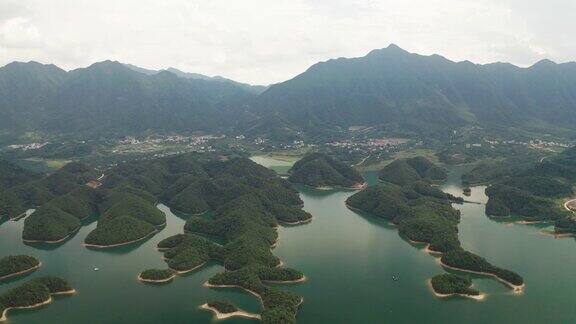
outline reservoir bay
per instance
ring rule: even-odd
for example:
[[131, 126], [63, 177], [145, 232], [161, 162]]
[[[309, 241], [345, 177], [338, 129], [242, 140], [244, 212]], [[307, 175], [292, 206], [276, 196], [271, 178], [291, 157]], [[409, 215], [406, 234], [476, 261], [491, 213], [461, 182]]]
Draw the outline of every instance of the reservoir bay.
[[[433, 296], [426, 284], [426, 280], [445, 271], [432, 256], [424, 252], [422, 245], [413, 245], [400, 238], [395, 227], [368, 215], [361, 215], [346, 208], [344, 202], [353, 191], [319, 191], [297, 186], [304, 201], [304, 209], [313, 215], [312, 222], [305, 225], [279, 228], [279, 243], [274, 252], [289, 266], [302, 271], [308, 279], [305, 283], [282, 286], [303, 296], [305, 301], [297, 317], [298, 323], [404, 323], [423, 322], [446, 323], [495, 323], [576, 322], [573, 300], [576, 295], [576, 243], [573, 238], [557, 239], [539, 234], [541, 226], [501, 223], [486, 217], [483, 204], [454, 205], [463, 212], [458, 235], [464, 247], [496, 265], [518, 272], [527, 281], [523, 295], [513, 295], [507, 287], [488, 277], [472, 276], [474, 285], [489, 296], [481, 302], [461, 298], [439, 299]], [[90, 250], [80, 244], [96, 224], [93, 219], [72, 238], [58, 247], [43, 245], [26, 246], [21, 239], [23, 220], [16, 222], [9, 221], [0, 225], [0, 256], [26, 254], [38, 257], [44, 263], [41, 268], [26, 278], [0, 282], [0, 293], [33, 277], [55, 275], [67, 279], [78, 291], [77, 295], [63, 298], [40, 310], [10, 311], [10, 323], [209, 323], [213, 314], [198, 309], [199, 305], [209, 300], [230, 300], [246, 311], [257, 312], [261, 305], [256, 298], [241, 291], [232, 289], [206, 289], [201, 284], [223, 268], [215, 264], [210, 264], [186, 276], [179, 276], [170, 284], [159, 286], [143, 284], [137, 281], [138, 272], [148, 268], [166, 268], [162, 255], [154, 248], [159, 241], [183, 230], [184, 220], [170, 212], [166, 206], [158, 205], [167, 215], [167, 226], [159, 233], [142, 244], [108, 250]], [[468, 166], [449, 167], [449, 179], [441, 189], [461, 197], [460, 176]], [[485, 203], [484, 187], [473, 187], [469, 200]], [[280, 169], [288, 168], [284, 163], [278, 164], [272, 159], [260, 158], [257, 162], [269, 167]], [[377, 180], [375, 171], [364, 174], [372, 186]], [[229, 319], [223, 323], [255, 323], [245, 319]]]

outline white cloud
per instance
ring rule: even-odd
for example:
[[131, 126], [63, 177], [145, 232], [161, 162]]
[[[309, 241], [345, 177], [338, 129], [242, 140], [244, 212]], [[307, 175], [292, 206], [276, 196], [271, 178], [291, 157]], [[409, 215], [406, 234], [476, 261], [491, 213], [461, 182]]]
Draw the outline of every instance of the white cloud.
[[571, 13], [576, 11], [576, 3], [571, 0], [550, 0], [545, 3], [516, 0], [247, 0], [240, 1], [220, 0], [125, 0], [121, 1], [103, 0], [3, 0], [0, 4], [0, 65], [15, 60], [37, 60], [70, 69], [107, 59], [113, 59], [150, 68], [163, 68], [171, 66], [187, 71], [213, 75], [217, 74], [247, 82], [258, 83], [279, 82], [294, 76], [318, 61], [341, 56], [360, 56], [375, 48], [382, 48], [393, 42], [408, 50], [425, 54], [438, 53], [455, 60], [469, 60], [478, 62], [507, 61], [521, 65], [529, 65], [544, 57], [559, 61], [572, 60], [576, 55], [576, 44], [569, 39], [571, 30], [575, 30], [576, 24]]
[[33, 25], [32, 25], [28, 19], [21, 17], [15, 17], [6, 20], [0, 24], [0, 44], [5, 48], [14, 48], [18, 49], [27, 48], [34, 48], [42, 46], [42, 38], [37, 28]]

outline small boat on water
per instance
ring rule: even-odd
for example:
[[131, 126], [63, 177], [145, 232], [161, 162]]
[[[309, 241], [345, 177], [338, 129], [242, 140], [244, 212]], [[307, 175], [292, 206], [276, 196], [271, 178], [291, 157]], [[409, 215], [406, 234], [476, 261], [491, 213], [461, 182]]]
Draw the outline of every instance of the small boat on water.
[[394, 281], [396, 281], [400, 278], [396, 275], [392, 275], [393, 282]]
[[99, 269], [100, 268], [96, 267], [92, 270], [97, 271], [99, 271]]

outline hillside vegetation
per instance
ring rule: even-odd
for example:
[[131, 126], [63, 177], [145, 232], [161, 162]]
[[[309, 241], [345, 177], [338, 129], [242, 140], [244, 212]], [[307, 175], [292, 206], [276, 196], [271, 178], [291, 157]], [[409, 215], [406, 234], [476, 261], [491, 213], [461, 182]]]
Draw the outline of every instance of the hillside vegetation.
[[364, 181], [361, 175], [351, 167], [334, 158], [322, 153], [313, 153], [305, 156], [300, 160], [295, 163], [289, 172], [289, 182], [304, 184], [315, 188], [330, 187], [339, 187], [352, 188], [361, 185]]
[[549, 221], [554, 222], [557, 233], [576, 233], [576, 223], [572, 212], [565, 210], [560, 198], [571, 197], [573, 193], [572, 187], [576, 184], [576, 148], [570, 148], [556, 156], [533, 164], [529, 167], [523, 167], [514, 169], [514, 165], [508, 167], [515, 171], [493, 182], [486, 190], [489, 200], [486, 206], [486, 214], [495, 217], [506, 217], [515, 215], [531, 221]]
[[415, 157], [413, 158], [396, 160], [383, 168], [379, 174], [379, 180], [392, 183], [401, 186], [408, 185], [418, 181], [427, 181], [431, 182], [438, 181], [445, 181], [447, 176], [446, 170], [435, 165], [423, 157]]

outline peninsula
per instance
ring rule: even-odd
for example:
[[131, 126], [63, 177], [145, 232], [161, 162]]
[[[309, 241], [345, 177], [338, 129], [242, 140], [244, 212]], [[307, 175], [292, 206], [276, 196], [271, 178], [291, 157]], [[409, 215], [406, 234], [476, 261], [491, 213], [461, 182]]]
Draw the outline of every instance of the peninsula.
[[445, 193], [431, 185], [432, 180], [437, 181], [445, 176], [445, 172], [435, 166], [430, 166], [431, 162], [418, 158], [405, 160], [398, 160], [385, 167], [380, 173], [386, 181], [376, 186], [370, 187], [349, 197], [346, 202], [347, 206], [351, 209], [361, 211], [385, 219], [398, 226], [399, 235], [409, 241], [427, 243], [428, 251], [442, 255], [441, 260], [444, 266], [453, 268], [492, 276], [506, 284], [516, 291], [521, 290], [524, 284], [522, 277], [514, 272], [496, 267], [484, 259], [462, 248], [458, 236], [458, 226], [460, 219], [460, 212], [452, 207], [453, 202], [461, 203], [463, 199]]
[[239, 309], [234, 305], [228, 302], [218, 301], [211, 301], [201, 305], [200, 308], [206, 310], [213, 312], [215, 315], [216, 320], [221, 320], [226, 319], [232, 317], [240, 317], [261, 320], [261, 315], [246, 312]]
[[55, 277], [41, 277], [29, 281], [21, 285], [9, 290], [0, 296], [0, 312], [1, 316], [0, 321], [4, 321], [7, 320], [8, 312], [13, 309], [28, 309], [37, 308], [52, 303], [52, 295], [70, 295], [75, 293], [75, 291], [65, 280]]

